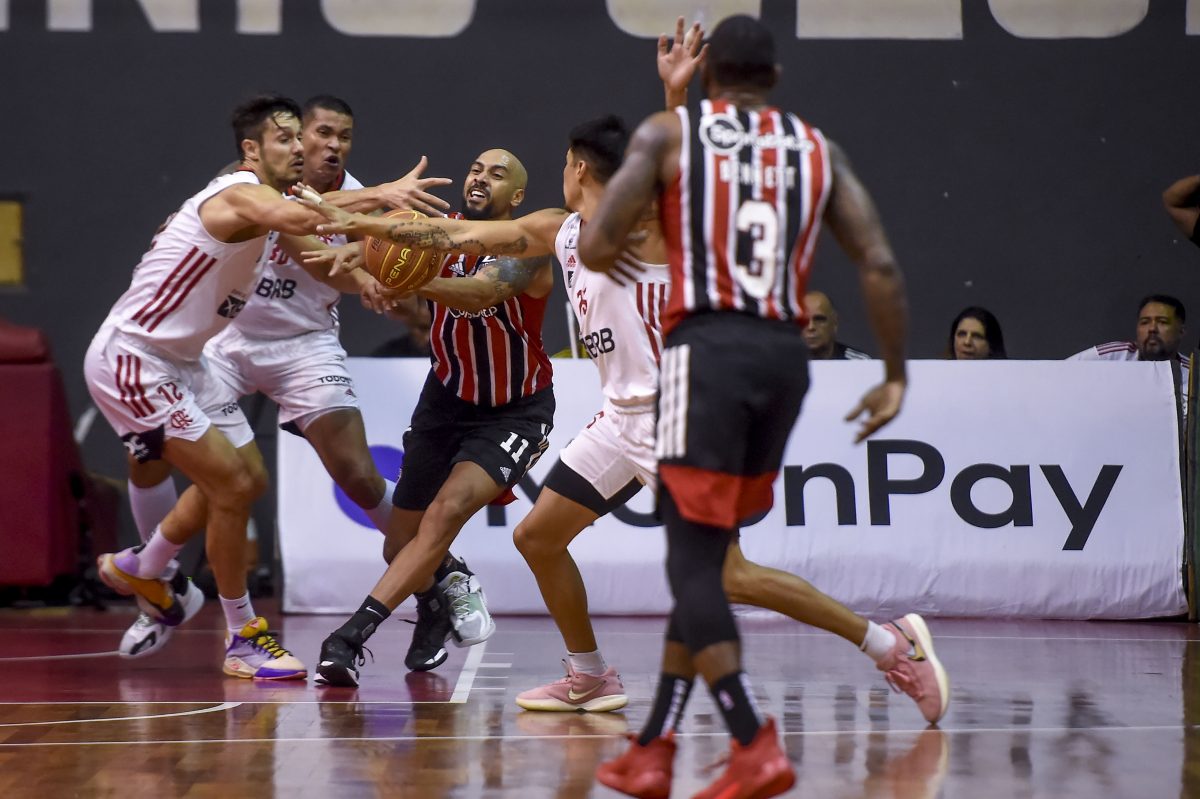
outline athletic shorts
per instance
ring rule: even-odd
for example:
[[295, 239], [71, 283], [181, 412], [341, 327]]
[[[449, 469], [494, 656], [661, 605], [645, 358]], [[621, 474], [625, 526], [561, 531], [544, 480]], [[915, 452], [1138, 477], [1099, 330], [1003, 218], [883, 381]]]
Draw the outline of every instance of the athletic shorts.
[[645, 485], [655, 492], [657, 485], [657, 470], [654, 452], [655, 424], [655, 410], [653, 405], [638, 409], [620, 409], [606, 401], [604, 407], [593, 419], [560, 453], [560, 459], [548, 476], [544, 486], [602, 516], [628, 501]]
[[143, 343], [122, 334], [113, 327], [104, 327], [93, 339], [85, 355], [84, 370], [85, 380], [93, 401], [122, 440], [129, 453], [140, 462], [161, 459], [165, 438], [171, 437], [196, 442], [212, 424], [197, 400], [196, 391], [205, 381], [203, 362], [176, 362], [147, 348]]
[[284, 339], [266, 340], [247, 337], [233, 326], [207, 344], [204, 351], [217, 385], [217, 392], [202, 399], [210, 403], [204, 406], [217, 425], [233, 439], [217, 412], [243, 397], [260, 391], [279, 405], [279, 423], [285, 429], [302, 431], [309, 422], [329, 410], [360, 407], [346, 363], [346, 354], [335, 329], [316, 331]]
[[687, 520], [730, 530], [742, 520], [769, 509], [773, 502], [772, 485], [781, 466], [785, 447], [808, 387], [808, 352], [797, 325], [730, 312], [715, 312], [686, 319], [668, 335], [661, 365], [657, 449], [660, 479]]
[[403, 437], [403, 465], [393, 497], [393, 505], [406, 510], [425, 510], [431, 503], [457, 463], [465, 461], [477, 464], [498, 484], [498, 497], [508, 492], [547, 450], [555, 406], [552, 387], [498, 407], [480, 406], [461, 400], [429, 372], [410, 425]]

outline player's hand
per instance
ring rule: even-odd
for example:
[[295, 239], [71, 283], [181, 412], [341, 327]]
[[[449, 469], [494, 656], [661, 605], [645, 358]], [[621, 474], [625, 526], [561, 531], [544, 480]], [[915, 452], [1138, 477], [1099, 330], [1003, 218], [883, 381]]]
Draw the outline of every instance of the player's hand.
[[402, 304], [410, 292], [399, 292], [385, 287], [376, 280], [371, 279], [364, 283], [360, 293], [360, 297], [363, 307], [378, 314], [390, 314], [398, 305]]
[[395, 209], [406, 209], [415, 210], [430, 216], [440, 216], [451, 207], [448, 202], [430, 193], [430, 189], [450, 185], [454, 182], [450, 178], [432, 177], [426, 178], [421, 177], [428, 164], [427, 156], [422, 156], [416, 166], [408, 173], [397, 180], [380, 186], [379, 190], [387, 205]]
[[365, 266], [365, 258], [362, 242], [355, 241], [335, 247], [329, 247], [322, 250], [301, 252], [301, 257], [305, 264], [328, 267], [330, 277], [334, 277], [354, 271]]
[[659, 36], [657, 61], [658, 73], [668, 94], [681, 95], [685, 93], [699, 65], [707, 55], [707, 45], [702, 45], [703, 31], [700, 22], [693, 23], [685, 32], [685, 20], [682, 16], [677, 19], [674, 39], [670, 41], [666, 35]]
[[358, 215], [349, 213], [334, 205], [323, 200], [319, 192], [301, 182], [292, 186], [290, 190], [304, 206], [324, 216], [329, 221], [316, 227], [317, 234], [328, 235], [343, 233], [349, 235], [358, 232]]
[[867, 417], [862, 422], [854, 443], [859, 443], [891, 421], [900, 411], [906, 389], [906, 382], [901, 380], [892, 380], [879, 384], [868, 391], [853, 410], [844, 419], [848, 422], [853, 422], [865, 413]]

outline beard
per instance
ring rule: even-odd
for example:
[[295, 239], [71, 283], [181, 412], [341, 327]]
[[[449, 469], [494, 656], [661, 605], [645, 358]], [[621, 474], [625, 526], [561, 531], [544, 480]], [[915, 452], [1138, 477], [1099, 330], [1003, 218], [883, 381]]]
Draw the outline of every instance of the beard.
[[1160, 361], [1169, 359], [1173, 353], [1168, 352], [1166, 345], [1160, 340], [1156, 339], [1152, 339], [1144, 342], [1139, 346], [1139, 358], [1144, 361]]
[[476, 209], [470, 207], [464, 198], [460, 204], [460, 212], [465, 219], [475, 221], [485, 221], [493, 218], [494, 204], [491, 198], [482, 208]]

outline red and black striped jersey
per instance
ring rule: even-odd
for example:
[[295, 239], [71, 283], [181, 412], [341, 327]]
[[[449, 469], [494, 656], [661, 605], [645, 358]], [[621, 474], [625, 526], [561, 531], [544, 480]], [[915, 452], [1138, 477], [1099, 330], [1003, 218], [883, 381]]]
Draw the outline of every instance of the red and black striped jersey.
[[[552, 385], [552, 366], [543, 346], [542, 327], [547, 297], [537, 299], [521, 294], [498, 305], [476, 312], [464, 312], [430, 301], [431, 321], [430, 341], [433, 370], [438, 379], [461, 399], [477, 405], [495, 407], [531, 395]], [[439, 275], [444, 278], [469, 278], [493, 257], [464, 256], [447, 258]]]
[[731, 311], [807, 324], [803, 301], [811, 260], [832, 181], [828, 146], [821, 133], [792, 114], [770, 107], [748, 112], [722, 100], [704, 100], [695, 119], [684, 106], [676, 109], [682, 128], [678, 179], [661, 194], [660, 213], [669, 253], [672, 287], [663, 327], [668, 331], [689, 315], [713, 311]]

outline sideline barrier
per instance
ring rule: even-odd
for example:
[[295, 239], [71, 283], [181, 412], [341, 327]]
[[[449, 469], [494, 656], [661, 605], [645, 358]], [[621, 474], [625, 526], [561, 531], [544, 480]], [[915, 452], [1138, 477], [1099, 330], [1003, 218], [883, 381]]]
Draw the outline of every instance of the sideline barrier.
[[[878, 361], [812, 363], [813, 388], [788, 446], [772, 512], [743, 529], [743, 548], [749, 558], [799, 574], [857, 611], [880, 616], [913, 610], [932, 615], [1068, 618], [1146, 618], [1181, 614], [1188, 609], [1184, 588], [1185, 524], [1180, 480], [1179, 423], [1171, 370], [1166, 363], [1054, 361], [959, 362], [919, 361], [910, 364], [910, 391], [901, 416], [864, 445], [852, 445], [854, 428], [840, 419], [882, 375]], [[351, 612], [382, 573], [382, 536], [337, 492], [308, 444], [285, 434], [278, 447], [279, 538], [284, 568], [286, 612]], [[517, 489], [518, 502], [475, 515], [452, 548], [480, 575], [496, 613], [545, 613], [535, 582], [510, 539], [562, 447], [601, 406], [595, 369], [589, 362], [555, 361], [557, 409], [550, 449]], [[651, 518], [652, 499], [644, 490], [616, 515], [599, 521], [571, 546], [588, 586], [590, 608], [597, 614], [664, 614], [670, 602], [663, 569], [664, 537]], [[401, 457], [401, 440], [429, 365], [423, 359], [349, 359], [373, 451], [385, 475], [393, 477]]]

